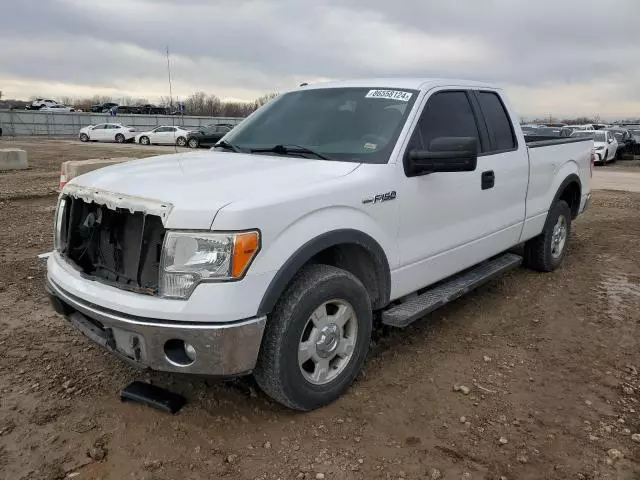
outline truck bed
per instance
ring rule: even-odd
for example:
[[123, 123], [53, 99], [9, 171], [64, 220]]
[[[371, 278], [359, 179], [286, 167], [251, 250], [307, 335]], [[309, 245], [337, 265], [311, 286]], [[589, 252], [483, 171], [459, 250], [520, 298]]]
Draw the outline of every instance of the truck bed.
[[581, 197], [588, 195], [590, 188], [591, 156], [593, 148], [593, 140], [586, 138], [559, 138], [555, 137], [532, 140], [530, 136], [526, 141], [529, 160], [529, 170], [530, 174], [527, 195], [526, 212], [527, 220], [523, 236], [525, 240], [539, 233], [546, 218], [546, 214], [560, 186], [560, 182], [566, 179], [573, 174], [579, 178], [581, 186]]

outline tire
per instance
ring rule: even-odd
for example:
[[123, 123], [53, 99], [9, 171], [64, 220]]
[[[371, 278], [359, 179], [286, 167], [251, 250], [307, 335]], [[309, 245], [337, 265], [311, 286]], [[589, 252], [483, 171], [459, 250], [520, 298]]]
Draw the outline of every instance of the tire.
[[198, 140], [194, 138], [190, 138], [188, 142], [188, 146], [191, 148], [198, 148], [199, 144]]
[[536, 237], [526, 242], [524, 252], [524, 259], [525, 265], [534, 270], [544, 272], [550, 272], [556, 270], [562, 263], [567, 251], [571, 230], [571, 211], [568, 205], [564, 200], [559, 200], [551, 209], [549, 213], [542, 233]]
[[[348, 271], [326, 265], [308, 265], [300, 271], [281, 297], [268, 319], [254, 375], [258, 384], [266, 394], [276, 401], [295, 410], [308, 411], [324, 406], [338, 399], [349, 387], [361, 369], [369, 348], [372, 329], [372, 313], [369, 295], [360, 281]], [[309, 347], [305, 352], [308, 359], [304, 360], [300, 346], [306, 343]], [[344, 327], [339, 327], [341, 317]], [[324, 325], [320, 331], [316, 325]]]
[[144, 136], [140, 138], [139, 143], [145, 145], [150, 145], [150, 141], [148, 137]]
[[115, 141], [118, 143], [123, 143], [125, 142], [125, 138], [124, 135], [120, 134], [117, 134], [115, 137]]
[[81, 136], [79, 137], [81, 142], [88, 142], [89, 140], [89, 136], [87, 134], [83, 133], [79, 135]]
[[181, 136], [177, 138], [176, 142], [177, 146], [181, 146], [182, 147], [186, 146], [186, 142], [187, 142], [185, 137]]

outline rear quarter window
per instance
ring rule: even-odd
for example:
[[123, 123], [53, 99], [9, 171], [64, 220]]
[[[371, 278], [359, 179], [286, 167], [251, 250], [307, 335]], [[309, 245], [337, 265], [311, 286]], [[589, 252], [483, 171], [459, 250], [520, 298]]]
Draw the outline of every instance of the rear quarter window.
[[504, 106], [499, 96], [493, 92], [478, 92], [477, 98], [486, 121], [488, 132], [492, 142], [492, 151], [500, 151], [514, 149], [516, 146], [516, 141], [511, 122]]

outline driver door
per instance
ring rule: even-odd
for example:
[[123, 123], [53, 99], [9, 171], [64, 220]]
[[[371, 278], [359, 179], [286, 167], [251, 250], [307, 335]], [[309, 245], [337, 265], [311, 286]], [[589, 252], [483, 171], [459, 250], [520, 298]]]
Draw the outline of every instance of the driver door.
[[91, 140], [104, 140], [105, 138], [106, 128], [105, 130], [106, 124], [99, 124], [89, 131], [89, 136]]
[[162, 132], [164, 131], [164, 127], [157, 127], [149, 132], [148, 136], [151, 144], [155, 144], [160, 143], [161, 139]]

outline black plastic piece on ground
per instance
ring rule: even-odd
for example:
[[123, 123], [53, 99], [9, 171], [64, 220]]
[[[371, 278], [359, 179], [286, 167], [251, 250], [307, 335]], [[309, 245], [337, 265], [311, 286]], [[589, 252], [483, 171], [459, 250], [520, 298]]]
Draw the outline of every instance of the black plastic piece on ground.
[[182, 396], [161, 387], [138, 381], [134, 381], [121, 391], [121, 401], [132, 401], [148, 405], [157, 409], [174, 414], [180, 410], [186, 403], [186, 399]]

